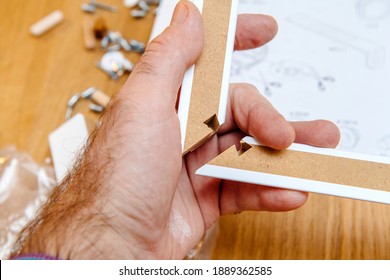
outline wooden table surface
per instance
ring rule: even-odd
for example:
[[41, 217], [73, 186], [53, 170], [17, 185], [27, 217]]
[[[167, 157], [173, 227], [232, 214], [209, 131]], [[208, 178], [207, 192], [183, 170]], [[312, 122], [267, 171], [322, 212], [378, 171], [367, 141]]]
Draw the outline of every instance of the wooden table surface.
[[[0, 148], [10, 144], [16, 145], [18, 149], [32, 155], [35, 160], [41, 163], [50, 156], [48, 141], [48, 134], [63, 123], [68, 99], [75, 93], [92, 86], [96, 87], [111, 95], [115, 94], [126, 80], [125, 76], [114, 82], [94, 66], [104, 52], [99, 48], [94, 51], [86, 51], [83, 47], [81, 25], [85, 17], [92, 17], [81, 11], [80, 5], [88, 0], [73, 0], [69, 1], [53, 0], [0, 0], [0, 97]], [[390, 259], [390, 206], [339, 198], [311, 194], [307, 203], [299, 210], [283, 213], [246, 213], [221, 218], [219, 225], [214, 248], [210, 256], [214, 259]], [[148, 40], [154, 18], [152, 12], [145, 19], [135, 20], [129, 15], [129, 10], [123, 7], [122, 0], [101, 0], [107, 3], [115, 4], [121, 9], [115, 14], [99, 10], [98, 14], [104, 17], [110, 29], [119, 31], [127, 38], [134, 38], [144, 42]], [[40, 18], [57, 9], [62, 10], [66, 18], [61, 25], [39, 38], [29, 35], [29, 27]], [[97, 117], [81, 105], [77, 108], [92, 118]], [[139, 58], [137, 54], [126, 54], [127, 57], [135, 62]]]

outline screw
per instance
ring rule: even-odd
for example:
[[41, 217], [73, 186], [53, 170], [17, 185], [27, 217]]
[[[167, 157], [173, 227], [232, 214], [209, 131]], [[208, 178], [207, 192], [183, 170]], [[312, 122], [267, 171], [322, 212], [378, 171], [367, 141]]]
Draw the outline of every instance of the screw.
[[105, 49], [107, 48], [109, 43], [110, 43], [110, 38], [107, 36], [106, 36], [102, 39], [101, 43], [101, 47]]
[[93, 103], [89, 105], [89, 109], [94, 112], [99, 113], [103, 112], [104, 108], [104, 107]]
[[130, 45], [132, 50], [139, 53], [143, 53], [145, 50], [145, 44], [142, 43], [134, 39], [130, 41]]
[[86, 12], [90, 13], [94, 13], [96, 10], [96, 8], [112, 12], [116, 12], [118, 7], [110, 5], [97, 2], [95, 0], [91, 0], [89, 4], [85, 3], [81, 5], [81, 9]]
[[136, 6], [138, 4], [139, 0], [124, 0], [124, 6], [127, 8], [132, 8]]
[[114, 43], [118, 43], [119, 39], [123, 37], [122, 36], [120, 32], [109, 31], [107, 36], [109, 37], [110, 41]]
[[73, 110], [75, 106], [79, 100], [80, 99], [80, 95], [78, 94], [74, 94], [69, 100], [67, 104], [67, 108], [65, 116], [65, 119], [68, 120], [72, 115]]
[[107, 35], [102, 39], [101, 43], [101, 47], [105, 49], [110, 52], [113, 52], [118, 51], [122, 48], [126, 51], [134, 51], [138, 53], [143, 53], [145, 49], [145, 44], [142, 43], [136, 40], [131, 40], [130, 42], [125, 39], [120, 32], [109, 31]]
[[93, 94], [96, 90], [94, 87], [91, 87], [89, 88], [83, 92], [81, 93], [81, 97], [88, 100], [91, 99], [91, 98]]
[[138, 2], [138, 5], [140, 9], [146, 12], [150, 11], [149, 10], [149, 5], [143, 0], [142, 0]]
[[126, 51], [130, 51], [132, 49], [130, 45], [127, 40], [122, 37], [122, 38], [119, 39], [119, 43], [122, 48]]
[[120, 50], [121, 49], [121, 45], [119, 44], [114, 44], [110, 46], [107, 48], [108, 53], [109, 52], [115, 52]]
[[81, 5], [81, 8], [84, 12], [93, 13], [96, 11], [96, 7], [93, 5], [84, 3], [84, 4]]
[[138, 18], [142, 18], [146, 16], [147, 12], [143, 10], [132, 10], [130, 14], [131, 14], [132, 17], [140, 19]]
[[79, 100], [80, 96], [77, 94], [75, 95], [73, 95], [69, 100], [67, 106], [71, 108], [73, 108]]
[[[108, 50], [109, 51], [116, 51], [120, 50], [121, 46], [120, 43], [119, 45], [121, 39], [123, 38], [120, 32], [117, 32], [109, 31], [107, 35], [102, 39], [101, 43], [101, 47]], [[112, 42], [112, 44], [109, 48], [109, 46]]]
[[105, 4], [94, 1], [96, 0], [91, 0], [91, 2], [90, 3], [94, 5], [97, 9], [98, 8], [109, 11], [115, 13], [117, 11], [117, 7], [112, 5]]

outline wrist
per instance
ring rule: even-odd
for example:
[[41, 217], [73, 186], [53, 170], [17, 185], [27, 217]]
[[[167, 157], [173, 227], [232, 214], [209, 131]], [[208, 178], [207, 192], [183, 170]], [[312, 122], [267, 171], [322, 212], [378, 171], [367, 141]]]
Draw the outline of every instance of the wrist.
[[56, 188], [38, 215], [21, 233], [12, 254], [14, 256], [25, 254], [44, 254], [60, 259], [88, 259], [133, 258], [132, 252], [125, 250], [127, 248], [131, 248], [118, 243], [124, 240], [117, 236], [117, 232], [111, 226], [110, 221], [110, 217], [105, 216], [102, 210], [106, 202], [106, 198], [98, 181], [92, 181], [81, 173], [90, 172], [79, 168], [75, 175], [71, 176]]

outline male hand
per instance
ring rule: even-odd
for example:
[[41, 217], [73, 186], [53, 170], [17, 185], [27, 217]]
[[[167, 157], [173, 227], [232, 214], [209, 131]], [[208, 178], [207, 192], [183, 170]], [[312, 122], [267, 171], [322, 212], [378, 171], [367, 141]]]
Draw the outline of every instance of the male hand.
[[[215, 136], [197, 150], [182, 157], [179, 122], [176, 110], [178, 94], [185, 71], [199, 58], [203, 45], [203, 31], [201, 15], [195, 6], [188, 1], [181, 1], [177, 6], [170, 26], [148, 45], [145, 53], [122, 89], [113, 100], [102, 118], [101, 124], [78, 166], [51, 198], [36, 221], [26, 229], [20, 241], [21, 253], [47, 253], [61, 258], [146, 259], [182, 259], [202, 237], [207, 229], [217, 221], [220, 215], [232, 214], [247, 210], [285, 211], [295, 209], [302, 205], [307, 199], [306, 193], [208, 178], [194, 175], [196, 170], [246, 135], [251, 135], [264, 144], [276, 149], [283, 149], [296, 142], [325, 147], [335, 147], [339, 140], [339, 132], [335, 125], [326, 121], [288, 123], [255, 88], [246, 84], [233, 84], [230, 88], [230, 97], [226, 121]], [[278, 27], [271, 17], [260, 15], [241, 15], [238, 19], [235, 46], [236, 50], [255, 48], [265, 44], [275, 36]]]

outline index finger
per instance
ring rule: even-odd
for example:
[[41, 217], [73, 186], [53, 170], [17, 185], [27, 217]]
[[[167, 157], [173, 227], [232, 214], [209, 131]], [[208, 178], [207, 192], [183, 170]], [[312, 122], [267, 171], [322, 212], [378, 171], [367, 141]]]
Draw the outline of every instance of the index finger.
[[277, 23], [273, 17], [267, 15], [255, 14], [242, 14], [238, 16], [234, 48], [236, 50], [244, 50], [251, 49], [262, 46], [270, 41], [274, 38], [277, 33], [278, 27]]
[[238, 128], [246, 134], [254, 137], [266, 146], [276, 149], [284, 149], [291, 145], [295, 139], [295, 132], [293, 127], [272, 105], [266, 98], [261, 95], [254, 86], [247, 84], [231, 84], [229, 91], [229, 99], [227, 107], [225, 123], [219, 129], [218, 134], [221, 135], [232, 131]]

